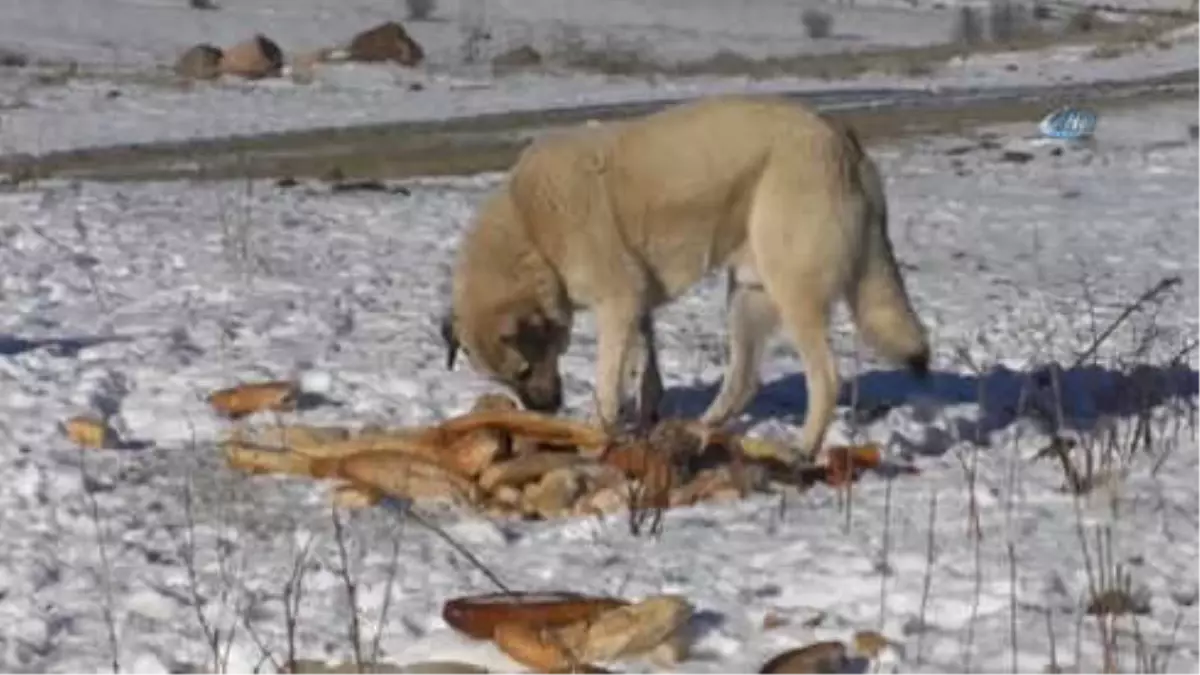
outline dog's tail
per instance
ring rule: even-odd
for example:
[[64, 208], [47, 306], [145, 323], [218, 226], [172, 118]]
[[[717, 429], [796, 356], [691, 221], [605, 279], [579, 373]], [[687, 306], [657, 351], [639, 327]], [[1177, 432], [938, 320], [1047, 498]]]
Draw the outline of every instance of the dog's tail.
[[907, 366], [920, 375], [927, 374], [930, 352], [926, 330], [913, 309], [896, 261], [888, 232], [888, 218], [886, 196], [876, 165], [862, 149], [852, 131], [847, 130], [848, 158], [852, 162], [851, 180], [857, 183], [865, 206], [866, 227], [862, 234], [860, 255], [850, 281], [848, 300], [855, 323], [869, 346], [890, 361]]

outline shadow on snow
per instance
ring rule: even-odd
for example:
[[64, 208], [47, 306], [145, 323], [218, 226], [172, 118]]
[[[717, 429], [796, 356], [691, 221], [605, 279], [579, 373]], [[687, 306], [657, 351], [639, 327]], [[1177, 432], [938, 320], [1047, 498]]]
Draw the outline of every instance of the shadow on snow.
[[[1142, 365], [1118, 371], [1098, 366], [1086, 366], [1065, 370], [1054, 366], [1026, 372], [999, 367], [980, 375], [934, 371], [925, 382], [902, 370], [871, 370], [843, 383], [839, 397], [839, 406], [851, 406], [857, 384], [857, 403], [854, 414], [861, 424], [880, 418], [894, 408], [921, 400], [934, 406], [979, 405], [980, 413], [974, 421], [959, 429], [961, 437], [979, 437], [985, 444], [987, 434], [1004, 429], [1020, 419], [1044, 422], [1060, 406], [1064, 428], [1077, 431], [1091, 430], [1101, 418], [1109, 416], [1133, 417], [1164, 404], [1194, 399], [1200, 391], [1200, 373], [1185, 365], [1162, 366]], [[765, 384], [740, 418], [747, 427], [772, 418], [801, 424], [808, 399], [803, 373], [794, 373]], [[671, 388], [665, 395], [664, 410], [667, 414], [691, 417], [701, 415], [718, 390], [715, 385]]]
[[98, 337], [72, 337], [27, 339], [8, 334], [0, 334], [0, 356], [15, 356], [34, 350], [45, 349], [59, 356], [71, 358], [77, 356], [79, 352], [90, 347], [113, 342], [128, 342], [133, 338], [122, 336]]

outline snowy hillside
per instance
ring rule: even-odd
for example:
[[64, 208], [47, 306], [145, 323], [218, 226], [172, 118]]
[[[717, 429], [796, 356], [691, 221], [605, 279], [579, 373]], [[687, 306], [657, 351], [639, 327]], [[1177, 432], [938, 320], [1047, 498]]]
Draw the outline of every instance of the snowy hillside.
[[[709, 93], [857, 87], [936, 88], [1138, 78], [1196, 68], [1198, 52], [1194, 21], [1160, 35], [1068, 34], [1066, 45], [1055, 40], [1076, 8], [1054, 4], [1054, 18], [1024, 26], [1010, 49], [964, 47], [965, 56], [922, 49], [955, 41], [955, 3], [860, 0], [849, 4], [795, 0], [639, 0], [573, 1], [477, 0], [438, 3], [431, 21], [406, 21], [405, 3], [389, 0], [225, 0], [216, 11], [191, 10], [185, 0], [16, 0], [0, 4], [0, 57], [11, 53], [24, 67], [0, 67], [0, 153], [39, 153], [81, 147], [416, 119], [435, 119], [508, 110], [694, 96]], [[301, 83], [287, 77], [254, 82], [232, 79], [181, 84], [169, 70], [180, 52], [201, 41], [227, 47], [260, 31], [277, 41], [289, 58], [345, 43], [356, 33], [386, 20], [402, 20], [427, 52], [427, 61], [415, 69], [391, 65], [323, 64]], [[520, 45], [531, 45], [545, 56], [544, 67], [518, 73], [493, 73], [491, 57]], [[801, 18], [806, 7], [830, 13], [834, 21], [830, 37], [808, 38]], [[910, 50], [860, 65], [846, 54], [875, 49]], [[1103, 14], [1112, 25], [1131, 19], [1127, 14]], [[774, 70], [759, 62], [768, 56], [782, 59]], [[680, 77], [680, 63], [694, 65]]]
[[[868, 438], [917, 464], [920, 475], [868, 476], [854, 488], [850, 513], [832, 488], [672, 511], [660, 539], [631, 537], [622, 517], [521, 524], [443, 513], [429, 515], [512, 588], [620, 594], [681, 593], [696, 605], [691, 654], [678, 669], [689, 672], [753, 671], [779, 650], [877, 628], [898, 645], [881, 664], [884, 671], [1041, 671], [1053, 661], [1068, 671], [1096, 671], [1105, 652], [1096, 617], [1087, 616], [1089, 569], [1104, 553], [1128, 573], [1144, 614], [1116, 617], [1115, 652], [1124, 671], [1150, 661], [1173, 672], [1194, 672], [1200, 663], [1197, 574], [1198, 462], [1195, 426], [1197, 306], [1197, 147], [1186, 126], [1196, 122], [1193, 102], [1104, 116], [1094, 147], [1057, 148], [1030, 143], [1032, 124], [993, 129], [977, 137], [918, 139], [873, 149], [888, 180], [895, 246], [936, 346], [933, 384], [925, 388], [859, 352], [844, 320], [833, 337], [847, 380], [858, 383], [859, 414], [841, 407], [829, 443]], [[223, 467], [212, 443], [225, 428], [202, 400], [207, 391], [240, 381], [304, 375], [329, 382], [330, 404], [284, 418], [308, 423], [421, 424], [463, 411], [488, 386], [464, 368], [447, 374], [431, 318], [444, 309], [446, 273], [459, 234], [496, 176], [407, 182], [412, 194], [331, 194], [320, 184], [279, 187], [271, 183], [36, 184], [0, 194], [0, 374], [0, 459], [8, 479], [0, 493], [0, 670], [34, 672], [126, 671], [163, 672], [214, 667], [204, 628], [232, 636], [223, 667], [245, 673], [282, 654], [287, 642], [280, 595], [300, 550], [309, 547], [296, 643], [305, 659], [349, 660], [348, 611], [324, 490], [307, 481], [238, 475]], [[481, 571], [418, 523], [380, 508], [346, 516], [363, 633], [369, 643], [387, 606], [378, 646], [389, 663], [452, 658], [511, 672], [516, 666], [491, 646], [456, 636], [440, 619], [441, 604], [454, 596], [496, 590]], [[707, 402], [722, 367], [721, 289], [714, 279], [659, 316], [662, 365], [675, 411], [693, 415]], [[1054, 460], [1034, 458], [1050, 442], [1043, 421], [1029, 413], [1028, 395], [1062, 402], [1067, 436], [1103, 456], [1103, 439], [1118, 439], [1092, 493], [1077, 500], [1062, 490], [1063, 471]], [[798, 361], [781, 341], [764, 366], [767, 385], [747, 417], [756, 434], [783, 437], [797, 429], [804, 402]], [[1094, 364], [1063, 373], [1063, 395], [1024, 386], [1047, 363], [1069, 364], [1143, 291], [1171, 274], [1183, 278], [1179, 290], [1136, 312], [1099, 347]], [[72, 414], [108, 411], [131, 448], [80, 452], [55, 427]], [[586, 412], [595, 347], [590, 323], [584, 322], [566, 362], [569, 412]], [[1149, 423], [1151, 446], [1133, 449], [1138, 420]], [[1130, 391], [1148, 383], [1152, 401], [1134, 402]]]

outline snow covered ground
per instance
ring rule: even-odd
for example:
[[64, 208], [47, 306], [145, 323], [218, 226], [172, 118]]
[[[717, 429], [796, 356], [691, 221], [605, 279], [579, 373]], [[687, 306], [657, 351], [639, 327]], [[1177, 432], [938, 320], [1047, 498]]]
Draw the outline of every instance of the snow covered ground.
[[[871, 420], [842, 409], [828, 442], [868, 438], [919, 466], [919, 476], [867, 477], [855, 487], [850, 515], [831, 488], [672, 511], [660, 539], [632, 537], [623, 518], [518, 524], [444, 513], [431, 515], [511, 588], [620, 594], [682, 593], [696, 605], [693, 650], [682, 672], [752, 671], [774, 653], [812, 641], [876, 628], [900, 645], [882, 666], [922, 672], [1040, 670], [1051, 662], [1050, 633], [1061, 668], [1095, 672], [1103, 652], [1095, 618], [1083, 616], [1097, 527], [1112, 532], [1112, 554], [1150, 610], [1135, 621], [1145, 651], [1172, 672], [1194, 672], [1200, 662], [1197, 573], [1198, 460], [1194, 421], [1198, 363], [1194, 349], [1174, 370], [1162, 367], [1197, 334], [1197, 144], [1187, 136], [1195, 103], [1177, 103], [1103, 117], [1094, 146], [1057, 150], [1031, 142], [1032, 124], [991, 129], [991, 137], [913, 139], [873, 150], [888, 180], [895, 246], [936, 346], [934, 383], [926, 388], [859, 352], [847, 322], [836, 325], [834, 344]], [[299, 550], [308, 547], [296, 643], [303, 658], [349, 660], [348, 616], [324, 489], [307, 481], [235, 475], [224, 468], [212, 443], [227, 426], [206, 409], [204, 393], [242, 380], [328, 374], [332, 404], [284, 417], [308, 423], [421, 424], [463, 411], [488, 385], [465, 369], [447, 374], [432, 318], [444, 308], [447, 265], [474, 207], [499, 176], [410, 181], [411, 196], [329, 193], [316, 184], [283, 189], [269, 183], [41, 184], [0, 195], [0, 427], [6, 480], [0, 494], [0, 671], [89, 672], [111, 668], [140, 672], [181, 671], [213, 663], [194, 599], [210, 631], [233, 632], [224, 667], [246, 673], [260, 664], [264, 647], [280, 659], [286, 642], [281, 596]], [[369, 644], [388, 605], [379, 645], [385, 660], [457, 659], [510, 671], [516, 667], [492, 646], [457, 637], [439, 618], [443, 601], [495, 587], [441, 538], [383, 507], [346, 517], [363, 633]], [[1070, 432], [1084, 445], [1107, 434], [1130, 435], [1142, 411], [1151, 419], [1153, 447], [1122, 460], [1110, 480], [1078, 503], [1062, 490], [1063, 473], [1052, 460], [1033, 460], [1049, 436], [1023, 405], [1023, 377], [1050, 360], [1068, 363], [1142, 291], [1169, 274], [1183, 277], [1172, 300], [1130, 319], [1100, 348], [1096, 366], [1066, 374], [1062, 399]], [[709, 400], [722, 365], [721, 285], [713, 279], [659, 316], [662, 366], [674, 411], [693, 415]], [[804, 400], [798, 361], [781, 340], [763, 369], [767, 385], [745, 420], [757, 434], [784, 436], [797, 430]], [[55, 427], [72, 414], [106, 412], [133, 448], [80, 452]], [[586, 320], [565, 363], [570, 413], [587, 410], [595, 344]], [[1134, 622], [1117, 619], [1120, 667], [1135, 669]], [[1149, 411], [1130, 408], [1130, 390], [1149, 377], [1158, 399]], [[1005, 149], [1033, 153], [1028, 163], [1001, 160]], [[982, 538], [973, 538], [968, 513], [974, 500]]]
[[[835, 37], [817, 41], [804, 36], [798, 16], [809, 3], [792, 0], [747, 0], [741, 5], [723, 0], [504, 1], [442, 2], [435, 21], [409, 22], [410, 31], [429, 51], [428, 62], [416, 69], [375, 65], [323, 65], [308, 85], [282, 79], [252, 83], [230, 80], [184, 87], [175, 82], [168, 68], [180, 52], [199, 41], [228, 46], [262, 30], [292, 55], [343, 42], [361, 30], [387, 19], [404, 19], [402, 4], [389, 0], [237, 0], [216, 11], [192, 11], [183, 0], [40, 0], [0, 3], [0, 46], [47, 63], [23, 68], [0, 68], [0, 153], [39, 153], [89, 146], [258, 133], [310, 127], [449, 117], [521, 109], [691, 96], [709, 93], [883, 86], [913, 88], [1028, 84], [1099, 79], [1128, 79], [1194, 68], [1199, 54], [1194, 24], [1160, 41], [1100, 53], [1091, 45], [973, 56], [944, 64], [898, 62], [886, 72], [868, 72], [852, 78], [825, 80], [813, 75], [756, 80], [746, 76], [667, 77], [651, 73], [617, 77], [562, 70], [495, 76], [489, 68], [490, 56], [515, 45], [531, 43], [550, 56], [575, 44], [637, 54], [638, 58], [669, 62], [705, 58], [722, 51], [753, 57], [934, 44], [950, 40], [954, 10], [898, 1], [819, 4], [836, 16]], [[480, 25], [491, 34], [475, 64], [464, 64], [464, 43]]]

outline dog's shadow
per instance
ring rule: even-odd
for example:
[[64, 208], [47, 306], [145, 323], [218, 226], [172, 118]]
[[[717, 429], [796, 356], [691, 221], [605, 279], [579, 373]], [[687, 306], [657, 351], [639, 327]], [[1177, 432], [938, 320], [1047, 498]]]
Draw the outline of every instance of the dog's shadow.
[[[879, 419], [896, 407], [921, 401], [922, 405], [913, 407], [916, 417], [931, 416], [930, 408], [975, 404], [981, 409], [976, 416], [955, 419], [953, 433], [941, 432], [941, 437], [927, 439], [919, 451], [925, 454], [941, 454], [952, 444], [955, 437], [976, 439], [984, 443], [991, 432], [1002, 430], [1021, 419], [1043, 422], [1049, 417], [1060, 419], [1063, 427], [1077, 432], [1093, 429], [1101, 418], [1109, 416], [1136, 416], [1164, 404], [1194, 399], [1200, 391], [1200, 372], [1181, 364], [1167, 367], [1143, 365], [1119, 371], [1097, 366], [1083, 366], [1066, 370], [1050, 367], [1024, 372], [999, 366], [981, 376], [935, 371], [924, 381], [903, 370], [873, 370], [843, 383], [839, 395], [839, 406], [854, 406], [850, 414], [863, 423]], [[765, 384], [740, 418], [738, 426], [749, 427], [771, 418], [799, 425], [808, 406], [804, 373], [795, 373]], [[665, 394], [662, 409], [665, 415], [693, 418], [701, 415], [716, 394], [719, 382], [708, 385], [672, 387]]]
[[91, 347], [116, 342], [130, 342], [133, 338], [126, 336], [89, 336], [67, 337], [27, 339], [10, 334], [0, 334], [0, 356], [17, 356], [30, 351], [45, 350], [57, 356], [69, 358], [77, 357], [81, 351]]

